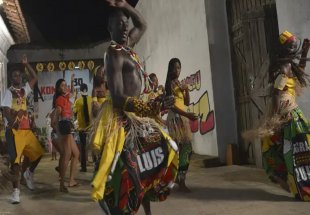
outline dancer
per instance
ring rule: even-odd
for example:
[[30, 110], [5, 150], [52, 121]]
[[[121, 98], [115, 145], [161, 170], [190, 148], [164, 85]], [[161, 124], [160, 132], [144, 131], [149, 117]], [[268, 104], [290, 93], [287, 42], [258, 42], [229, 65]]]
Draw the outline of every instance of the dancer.
[[81, 155], [81, 172], [86, 172], [87, 170], [86, 165], [87, 159], [87, 155], [88, 155], [86, 146], [87, 134], [86, 130], [89, 126], [90, 124], [91, 110], [91, 106], [92, 100], [91, 96], [88, 96], [88, 87], [85, 83], [80, 86], [80, 92], [82, 96], [78, 99], [75, 101], [73, 110], [76, 115], [78, 124], [77, 128], [79, 132], [80, 141], [81, 149], [80, 153]]
[[[74, 74], [72, 74], [71, 79], [71, 93], [67, 91], [66, 87], [66, 83], [64, 79], [59, 79], [56, 83], [55, 88], [55, 92], [53, 100], [53, 106], [56, 110], [52, 124], [58, 135], [59, 133], [59, 147], [60, 157], [59, 161], [60, 183], [60, 192], [68, 193], [68, 190], [64, 183], [64, 179], [66, 172], [70, 160], [71, 158], [70, 171], [70, 175], [69, 180], [68, 187], [74, 187], [78, 185], [75, 179], [76, 171], [76, 167], [78, 162], [79, 156], [79, 151], [72, 134], [73, 125], [71, 121], [72, 119], [72, 112], [71, 107], [70, 96], [74, 94], [73, 79], [74, 81]], [[55, 122], [58, 122], [56, 128], [55, 126]]]
[[[176, 145], [168, 135], [164, 133], [152, 117], [156, 117], [161, 109], [170, 107], [174, 101], [172, 97], [166, 98], [163, 102], [155, 99], [152, 103], [145, 103], [139, 99], [142, 87], [142, 81], [144, 74], [143, 68], [137, 56], [131, 48], [138, 42], [146, 29], [146, 23], [139, 13], [124, 0], [108, 1], [114, 8], [110, 15], [108, 27], [112, 40], [106, 54], [105, 65], [108, 86], [111, 98], [105, 101], [95, 122], [93, 140], [93, 148], [100, 152], [101, 156], [92, 185], [94, 190], [92, 196], [94, 200], [99, 200], [101, 206], [106, 214], [135, 214], [142, 202], [146, 214], [151, 215], [150, 200], [165, 200], [174, 181], [178, 161]], [[134, 24], [133, 29], [129, 31], [128, 21], [130, 15]]]
[[179, 155], [180, 157], [178, 177], [179, 190], [183, 192], [190, 192], [189, 188], [185, 184], [186, 175], [188, 170], [191, 156], [192, 152], [192, 146], [191, 142], [192, 136], [188, 120], [196, 120], [197, 116], [191, 112], [186, 112], [186, 106], [190, 104], [190, 99], [188, 87], [186, 84], [182, 85], [178, 79], [180, 75], [181, 69], [181, 64], [180, 59], [174, 58], [169, 61], [167, 77], [165, 87], [167, 94], [170, 95], [170, 94], [174, 95], [175, 99], [174, 107], [168, 111], [167, 122], [168, 131], [171, 136], [177, 143], [179, 147], [180, 153]]
[[[29, 160], [30, 167], [22, 174], [26, 181], [27, 187], [31, 190], [35, 189], [33, 178], [34, 171], [39, 163], [44, 151], [38, 140], [33, 133], [30, 126], [30, 120], [28, 116], [26, 100], [27, 95], [31, 92], [37, 80], [36, 73], [28, 62], [27, 58], [24, 54], [22, 62], [29, 72], [30, 78], [22, 88], [22, 78], [20, 69], [15, 68], [10, 71], [12, 84], [10, 88], [6, 90], [4, 98], [2, 102], [3, 112], [5, 118], [7, 122], [6, 129], [6, 141], [8, 145], [8, 150], [11, 162], [12, 173], [18, 177], [19, 175], [22, 154]], [[13, 182], [13, 192], [11, 197], [11, 201], [14, 205], [20, 202], [20, 197], [19, 180]]]
[[308, 76], [304, 72], [306, 64], [306, 58], [310, 44], [308, 39], [304, 40], [301, 51], [301, 58], [299, 64], [295, 63], [295, 59], [299, 59], [300, 55], [296, 37], [288, 31], [285, 31], [279, 35], [280, 47], [277, 62], [272, 67], [271, 73], [274, 86], [274, 90], [273, 94], [274, 100], [272, 111], [266, 118], [266, 119], [259, 128], [252, 131], [248, 131], [243, 134], [244, 138], [249, 139], [254, 137], [258, 137], [262, 138], [262, 149], [263, 165], [267, 174], [272, 181], [279, 183], [282, 188], [292, 193], [295, 198], [305, 201], [310, 201], [310, 173], [309, 169], [310, 165], [310, 128], [306, 118], [296, 102], [296, 98], [300, 89], [309, 85]]

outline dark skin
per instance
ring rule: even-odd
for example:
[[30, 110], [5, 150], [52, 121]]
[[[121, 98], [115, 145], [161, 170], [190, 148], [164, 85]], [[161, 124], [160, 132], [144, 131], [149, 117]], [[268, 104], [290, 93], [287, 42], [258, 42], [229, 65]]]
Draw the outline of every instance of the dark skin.
[[[132, 60], [126, 53], [118, 51], [110, 47], [109, 47], [107, 51], [106, 61], [107, 77], [107, 81], [111, 95], [114, 107], [122, 109], [128, 96], [133, 97], [137, 97], [140, 95], [142, 84], [141, 74], [136, 70], [135, 64]], [[113, 6], [118, 7], [128, 12], [133, 20], [134, 26], [129, 32], [129, 21], [124, 13], [120, 12], [109, 20], [109, 29], [112, 40], [116, 41], [118, 44], [132, 47], [139, 41], [146, 29], [146, 24], [144, 20], [140, 14], [125, 1], [107, 1]], [[133, 105], [128, 105], [127, 111], [133, 111]]]
[[[27, 56], [25, 54], [22, 59], [22, 63], [28, 71], [29, 75], [29, 79], [28, 82], [31, 89], [33, 89], [38, 79], [36, 74], [34, 70], [28, 62]], [[21, 112], [26, 112], [23, 110], [15, 111], [11, 109], [8, 107], [4, 107], [3, 109], [3, 113], [4, 117], [8, 120], [9, 125], [12, 125], [15, 120], [16, 116]], [[20, 71], [18, 70], [13, 70], [11, 76], [11, 82], [13, 87], [19, 89], [23, 88], [22, 87], [22, 75]], [[33, 172], [37, 166], [41, 158], [41, 157], [35, 161], [31, 163], [29, 162], [25, 162], [24, 165], [23, 170], [27, 170], [26, 169], [30, 164], [30, 171]], [[15, 163], [16, 164], [12, 164], [12, 170], [13, 174], [18, 176], [20, 171], [20, 165]], [[13, 183], [13, 188], [18, 188], [19, 186], [19, 182], [17, 181]]]
[[158, 82], [158, 78], [155, 76], [154, 75], [151, 79], [152, 84], [151, 85], [152, 88], [154, 92], [157, 92], [158, 91], [158, 87], [159, 83]]
[[[78, 184], [75, 179], [76, 171], [79, 155], [79, 151], [76, 144], [72, 134], [67, 134], [69, 135], [60, 135], [59, 140], [57, 140], [58, 144], [58, 148], [60, 155], [59, 164], [60, 174], [60, 192], [68, 193], [68, 189], [65, 186], [64, 182], [66, 171], [70, 160], [71, 158], [70, 170], [70, 174], [68, 186], [72, 187]], [[61, 107], [57, 106], [55, 110], [55, 113], [53, 113], [52, 122], [51, 122], [53, 129], [54, 129], [59, 133], [60, 133], [58, 129], [57, 123], [59, 120], [61, 116]], [[66, 95], [66, 85], [65, 81], [63, 81], [60, 86], [58, 90], [62, 95]], [[73, 73], [71, 75], [71, 94], [74, 93], [73, 81], [75, 77]]]
[[[123, 109], [125, 103], [128, 97], [134, 97], [138, 98], [140, 94], [142, 86], [142, 81], [141, 74], [137, 69], [135, 64], [129, 56], [122, 51], [118, 51], [110, 47], [107, 49], [106, 62], [107, 81], [114, 108]], [[109, 20], [109, 25], [108, 29], [113, 40], [119, 44], [125, 46], [132, 47], [139, 41], [146, 29], [146, 23], [145, 21], [138, 11], [137, 11], [124, 0], [107, 0], [111, 6], [119, 8], [123, 11], [126, 11], [130, 16], [134, 25], [134, 26], [130, 31], [129, 28], [128, 19], [123, 12], [119, 12]], [[150, 201], [143, 201], [142, 203], [146, 215], [151, 215], [150, 205]], [[132, 100], [129, 99], [125, 110], [130, 112], [134, 111]], [[173, 99], [166, 99], [165, 104], [167, 107], [173, 103]]]
[[[174, 80], [172, 80], [172, 87], [176, 86], [175, 85], [179, 86], [182, 91], [184, 98], [184, 103], [187, 107], [190, 103], [190, 99], [188, 86], [186, 84], [182, 85], [179, 81], [178, 79], [180, 75], [181, 71], [181, 65], [177, 62], [176, 61], [174, 68]], [[179, 107], [174, 106], [172, 109], [174, 112], [179, 114], [191, 120], [196, 120], [198, 117], [194, 114], [196, 113], [188, 112], [187, 112], [183, 110], [178, 108]]]

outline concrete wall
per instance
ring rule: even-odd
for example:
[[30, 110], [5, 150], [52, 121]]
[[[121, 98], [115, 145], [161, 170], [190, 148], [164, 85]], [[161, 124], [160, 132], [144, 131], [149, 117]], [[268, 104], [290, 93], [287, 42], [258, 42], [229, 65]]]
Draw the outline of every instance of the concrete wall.
[[14, 41], [7, 28], [4, 22], [2, 17], [0, 15], [0, 100], [1, 102], [4, 95], [4, 91], [6, 90], [7, 84], [7, 62], [8, 64], [7, 52], [10, 47], [10, 46], [14, 44]]
[[238, 144], [237, 129], [237, 119], [235, 105], [234, 90], [232, 72], [229, 37], [226, 7], [226, 0], [206, 0], [206, 5], [207, 25], [209, 42], [213, 89], [215, 110], [216, 114], [216, 121], [217, 137], [219, 150], [219, 154], [221, 161], [225, 161], [226, 157], [226, 146], [231, 143]]
[[[279, 32], [284, 32], [282, 31], [287, 30], [293, 33], [300, 38], [310, 38], [310, 15], [309, 11], [310, 5], [310, 1], [306, 0], [290, 1], [292, 0], [276, 0], [278, 18], [279, 28]], [[310, 90], [308, 87], [298, 99], [298, 102], [305, 114], [309, 119], [310, 115]], [[305, 72], [309, 74], [310, 69], [309, 61]], [[308, 53], [308, 58], [310, 55]]]
[[201, 118], [197, 124], [192, 124], [192, 127], [194, 135], [193, 148], [196, 153], [218, 156], [217, 134], [214, 121], [215, 117], [214, 104], [212, 78], [210, 66], [210, 61], [208, 37], [205, 6], [205, 0], [199, 0], [192, 1], [184, 0], [158, 0], [154, 1], [144, 0], [140, 0], [136, 8], [143, 14], [148, 24], [148, 30], [136, 48], [136, 50], [146, 64], [146, 71], [149, 73], [156, 73], [159, 79], [160, 84], [164, 85], [169, 61], [171, 58], [176, 57], [180, 59], [182, 63], [182, 70], [180, 79], [186, 79], [190, 85], [191, 92], [190, 93], [192, 105], [190, 105], [189, 110], [200, 114]]

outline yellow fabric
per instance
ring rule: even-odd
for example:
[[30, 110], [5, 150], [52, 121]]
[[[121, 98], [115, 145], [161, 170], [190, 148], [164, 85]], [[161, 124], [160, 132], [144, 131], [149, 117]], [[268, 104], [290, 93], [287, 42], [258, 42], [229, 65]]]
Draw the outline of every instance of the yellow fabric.
[[3, 129], [1, 129], [0, 132], [0, 141], [5, 142], [6, 142], [5, 134], [5, 130]]
[[96, 201], [103, 199], [104, 194], [105, 190], [105, 185], [107, 181], [108, 176], [110, 172], [111, 166], [113, 162], [114, 157], [117, 152], [121, 152], [123, 148], [125, 141], [125, 134], [124, 129], [123, 127], [119, 127], [108, 139], [108, 140], [104, 145], [104, 149], [103, 149], [99, 167], [98, 171], [95, 176], [92, 182], [93, 190], [92, 195], [92, 199]]
[[270, 145], [271, 146], [274, 144], [271, 140], [269, 136], [265, 136], [267, 137], [263, 137], [262, 140], [262, 153], [266, 152], [270, 149]]
[[16, 156], [15, 163], [20, 163], [21, 161], [21, 156], [24, 155], [28, 158], [29, 158], [31, 162], [36, 160], [45, 153], [39, 142], [31, 130], [17, 130], [13, 129], [14, 138], [15, 142]]
[[179, 86], [176, 85], [173, 90], [173, 94], [175, 98], [175, 106], [180, 109], [184, 111], [185, 111], [186, 108], [184, 102], [184, 95], [182, 91]]
[[103, 98], [98, 98], [98, 102], [99, 104], [103, 104], [107, 99], [106, 97], [101, 97]]
[[293, 96], [296, 97], [296, 92], [295, 88], [296, 84], [296, 79], [294, 78], [288, 78], [286, 85], [288, 87], [287, 92]]
[[[83, 106], [83, 97], [79, 97], [75, 102], [73, 108], [73, 112], [77, 114], [78, 128], [79, 130], [83, 130], [88, 127], [85, 121]], [[92, 100], [91, 96], [87, 96], [87, 100], [88, 110], [89, 118], [91, 118], [91, 104]]]
[[294, 97], [296, 96], [296, 89], [295, 91], [296, 83], [296, 78], [292, 78], [288, 77], [284, 74], [280, 74], [276, 79], [274, 84], [274, 88], [278, 89], [279, 90], [284, 90], [285, 87], [287, 87], [286, 92], [287, 92]]
[[121, 152], [125, 141], [125, 134], [124, 129], [119, 121], [116, 113], [114, 113], [111, 99], [108, 99], [103, 105], [100, 115], [99, 121], [95, 123], [97, 127], [93, 135], [92, 142], [92, 146], [93, 150], [98, 152], [102, 151], [102, 154], [98, 171], [95, 176], [92, 183], [93, 191], [91, 195], [93, 200], [97, 201], [102, 199], [105, 191], [105, 183], [106, 185], [108, 175], [109, 175], [114, 156], [117, 152]]
[[12, 108], [10, 108], [16, 111], [22, 110], [27, 111], [26, 97], [22, 97], [20, 98], [12, 98]]
[[279, 40], [281, 44], [285, 44], [288, 39], [294, 36], [293, 34], [287, 31], [285, 31], [281, 33], [279, 37]]
[[[168, 148], [169, 154], [167, 166], [169, 166], [172, 161], [174, 163], [177, 168], [178, 166], [178, 158], [177, 154], [178, 156], [177, 152], [175, 152], [172, 148], [170, 144], [168, 144]], [[172, 140], [172, 138], [166, 133], [161, 129], [160, 130], [165, 139], [169, 141], [170, 140]]]
[[154, 99], [160, 95], [159, 92], [153, 92], [153, 91], [149, 93], [144, 93], [141, 97], [141, 99], [145, 102], [147, 102]]

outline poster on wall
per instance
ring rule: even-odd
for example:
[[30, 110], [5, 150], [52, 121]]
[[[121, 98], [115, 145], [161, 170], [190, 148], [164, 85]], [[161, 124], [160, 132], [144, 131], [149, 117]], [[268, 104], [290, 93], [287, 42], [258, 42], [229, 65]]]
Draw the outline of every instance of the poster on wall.
[[[66, 70], [65, 73], [65, 78], [64, 78], [68, 85], [71, 81], [71, 75], [73, 72], [75, 77], [73, 82], [77, 95], [77, 99], [80, 95], [79, 93], [80, 91], [80, 87], [82, 84], [86, 84], [88, 87], [88, 91], [89, 95], [91, 95], [92, 87], [93, 86], [89, 70], [73, 70], [75, 71]], [[72, 98], [72, 102], [74, 102], [74, 98]]]
[[39, 98], [38, 107], [35, 114], [36, 115], [35, 122], [36, 124], [38, 137], [41, 143], [41, 144], [45, 144], [47, 141], [45, 140], [47, 136], [47, 130], [48, 132], [47, 125], [46, 116], [52, 109], [52, 105], [53, 97], [55, 90], [55, 83], [56, 83], [58, 79], [63, 78], [63, 72], [59, 71], [54, 71], [56, 72], [42, 72], [38, 73], [38, 87], [40, 92], [42, 96], [43, 101]]

